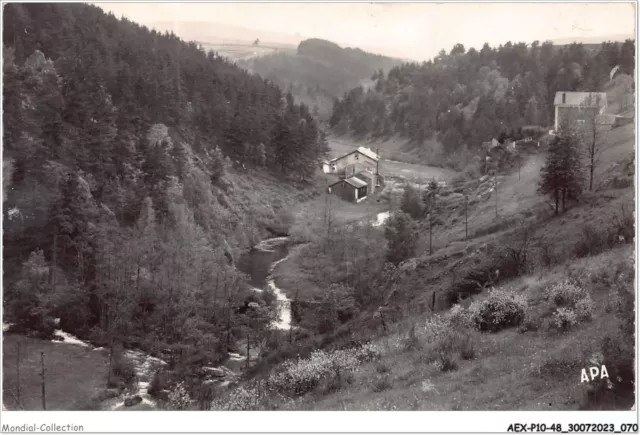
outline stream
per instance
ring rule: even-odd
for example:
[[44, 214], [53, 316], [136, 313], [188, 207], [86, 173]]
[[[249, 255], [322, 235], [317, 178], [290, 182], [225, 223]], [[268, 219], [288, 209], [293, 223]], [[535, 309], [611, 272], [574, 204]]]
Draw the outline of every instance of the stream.
[[241, 256], [238, 261], [237, 268], [250, 277], [250, 284], [256, 292], [262, 292], [267, 287], [273, 291], [276, 297], [278, 312], [278, 320], [271, 326], [276, 329], [287, 330], [291, 327], [291, 307], [290, 300], [281, 289], [276, 286], [275, 281], [272, 274], [278, 264], [285, 260], [289, 253], [289, 237], [278, 237], [276, 238], [266, 239]]

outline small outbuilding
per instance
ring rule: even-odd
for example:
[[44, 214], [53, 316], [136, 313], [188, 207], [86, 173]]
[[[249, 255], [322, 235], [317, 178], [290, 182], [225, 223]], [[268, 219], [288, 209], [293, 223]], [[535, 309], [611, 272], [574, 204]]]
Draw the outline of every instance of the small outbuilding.
[[359, 202], [365, 199], [368, 194], [368, 183], [354, 176], [352, 177], [340, 180], [328, 186], [329, 192], [338, 196], [347, 201], [354, 202]]

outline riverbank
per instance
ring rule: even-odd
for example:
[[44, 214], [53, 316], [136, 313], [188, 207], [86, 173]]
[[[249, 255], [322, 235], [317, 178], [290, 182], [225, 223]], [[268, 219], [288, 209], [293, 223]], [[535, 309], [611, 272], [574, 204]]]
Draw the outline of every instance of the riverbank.
[[275, 267], [272, 273], [272, 278], [275, 284], [291, 301], [297, 297], [301, 299], [307, 299], [319, 294], [321, 288], [311, 280], [312, 276], [305, 261], [306, 257], [305, 252], [310, 246], [310, 244], [298, 244], [291, 247], [289, 251], [289, 255]]

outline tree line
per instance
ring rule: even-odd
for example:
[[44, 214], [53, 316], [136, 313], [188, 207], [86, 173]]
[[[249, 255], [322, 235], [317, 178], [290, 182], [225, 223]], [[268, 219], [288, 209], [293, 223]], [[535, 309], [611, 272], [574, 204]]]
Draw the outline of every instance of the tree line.
[[335, 101], [330, 124], [335, 131], [365, 136], [380, 137], [397, 134], [419, 144], [431, 139], [437, 140], [447, 155], [465, 148], [477, 148], [483, 142], [526, 126], [549, 126], [553, 118], [553, 101], [556, 91], [600, 91], [608, 81], [612, 68], [619, 65], [619, 72], [633, 75], [635, 43], [632, 39], [623, 43], [605, 42], [595, 49], [576, 43], [564, 46], [557, 46], [548, 41], [543, 43], [507, 43], [494, 48], [485, 43], [480, 50], [457, 44], [448, 54], [443, 50], [434, 59], [421, 63], [406, 63], [391, 69], [388, 74], [374, 73], [375, 85], [373, 89], [354, 88]]

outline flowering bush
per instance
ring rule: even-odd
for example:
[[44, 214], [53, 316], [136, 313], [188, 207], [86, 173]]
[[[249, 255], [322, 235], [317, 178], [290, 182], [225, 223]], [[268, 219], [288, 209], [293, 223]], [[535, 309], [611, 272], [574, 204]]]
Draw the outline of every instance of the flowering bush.
[[181, 382], [169, 393], [168, 398], [168, 408], [175, 410], [185, 410], [189, 408], [191, 404], [191, 399], [188, 392], [185, 388], [183, 383]]
[[524, 296], [513, 293], [504, 289], [494, 289], [490, 291], [488, 298], [477, 304], [473, 304], [470, 308], [471, 314], [475, 323], [479, 329], [484, 330], [497, 331], [506, 327], [519, 325], [525, 317], [527, 309], [527, 302]]
[[428, 318], [425, 323], [424, 329], [426, 341], [429, 343], [433, 343], [441, 341], [447, 334], [447, 332], [450, 328], [449, 322], [444, 318], [437, 314], [435, 314]]
[[452, 327], [463, 328], [474, 328], [474, 322], [471, 310], [466, 310], [458, 304], [455, 304], [446, 315], [446, 319]]
[[560, 307], [562, 308], [558, 308], [554, 314], [553, 321], [555, 326], [563, 330], [568, 329], [578, 323], [578, 320], [575, 312], [571, 309]]
[[546, 297], [559, 307], [575, 307], [580, 300], [588, 296], [587, 291], [576, 283], [570, 280], [565, 280], [547, 289], [546, 293]]
[[242, 386], [235, 388], [228, 396], [223, 399], [217, 399], [212, 402], [211, 409], [224, 411], [235, 410], [245, 411], [254, 410], [258, 410], [260, 407], [260, 391], [257, 385], [255, 386], [246, 388]]
[[570, 280], [566, 280], [547, 289], [546, 294], [547, 299], [552, 301], [558, 308], [554, 316], [554, 323], [558, 328], [565, 329], [578, 323], [591, 320], [593, 316], [594, 308], [594, 304], [587, 290], [576, 282]]
[[588, 294], [586, 297], [577, 302], [575, 307], [576, 311], [577, 319], [580, 322], [588, 321], [592, 319], [594, 310], [594, 304], [590, 296]]
[[311, 354], [310, 358], [286, 361], [283, 365], [283, 371], [270, 376], [267, 382], [270, 390], [276, 391], [296, 396], [302, 395], [314, 389], [322, 379], [337, 378], [349, 375], [357, 371], [359, 364], [378, 358], [380, 354], [377, 348], [371, 344], [365, 344], [357, 348], [335, 351], [331, 353], [323, 351], [316, 351]]

